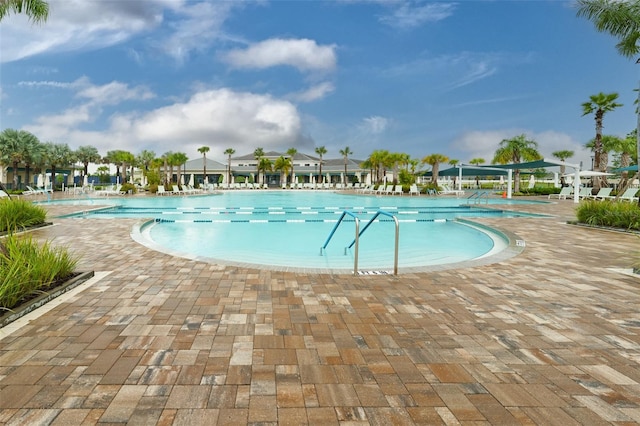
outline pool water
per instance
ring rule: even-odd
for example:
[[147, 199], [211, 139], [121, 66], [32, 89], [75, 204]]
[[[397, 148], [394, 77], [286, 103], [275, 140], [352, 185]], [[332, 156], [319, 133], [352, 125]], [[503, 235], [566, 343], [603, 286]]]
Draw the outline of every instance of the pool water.
[[[492, 232], [457, 221], [458, 218], [487, 216], [512, 217], [519, 213], [499, 211], [499, 204], [516, 204], [513, 200], [495, 199], [493, 205], [467, 206], [464, 199], [444, 197], [390, 197], [352, 195], [319, 191], [231, 191], [224, 194], [186, 197], [142, 197], [77, 200], [73, 203], [89, 206], [111, 204], [112, 208], [84, 212], [82, 217], [110, 219], [128, 217], [151, 218], [133, 234], [137, 241], [153, 249], [179, 256], [215, 262], [287, 269], [346, 271], [354, 269], [354, 247], [347, 248], [355, 239], [355, 221], [347, 215], [326, 248], [321, 248], [343, 212], [353, 212], [361, 221], [361, 230], [377, 211], [382, 210], [396, 216], [400, 222], [399, 269], [449, 264], [480, 258], [503, 250], [509, 244], [499, 232]], [[359, 270], [386, 271], [393, 269], [395, 226], [392, 219], [380, 216], [359, 239]]]

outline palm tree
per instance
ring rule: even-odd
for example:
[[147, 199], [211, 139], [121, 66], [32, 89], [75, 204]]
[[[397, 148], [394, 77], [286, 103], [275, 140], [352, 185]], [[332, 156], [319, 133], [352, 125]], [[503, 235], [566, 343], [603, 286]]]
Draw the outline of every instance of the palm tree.
[[254, 157], [256, 160], [256, 166], [257, 170], [256, 179], [257, 183], [261, 183], [259, 182], [260, 170], [260, 162], [263, 156], [264, 156], [264, 152], [263, 148], [259, 147], [254, 150]]
[[[622, 142], [622, 138], [614, 135], [602, 135], [601, 142], [601, 147], [600, 164], [596, 165], [594, 159], [594, 171], [597, 167], [600, 171], [606, 172], [608, 168], [608, 162], [609, 152], [614, 151]], [[599, 186], [607, 187], [608, 183], [605, 176], [600, 177], [594, 177], [594, 187], [596, 180], [600, 180]], [[591, 139], [588, 143], [585, 144], [585, 147], [593, 150], [595, 145], [595, 139]]]
[[[156, 159], [156, 155], [154, 151], [146, 150], [142, 150], [136, 157], [135, 161], [137, 166], [143, 170], [143, 176], [149, 177], [149, 172]], [[159, 177], [159, 173], [158, 176], [153, 179], [155, 184]], [[150, 183], [147, 179], [147, 183], [150, 184]]]
[[[561, 150], [553, 152], [552, 151], [552, 156], [556, 157], [557, 158], [561, 161], [563, 162], [574, 155], [574, 151], [568, 150]], [[565, 177], [564, 179], [565, 170], [565, 166], [564, 164], [560, 166], [561, 184], [564, 188], [565, 182]]]
[[432, 166], [432, 175], [431, 184], [437, 185], [438, 176], [439, 172], [439, 164], [449, 161], [449, 159], [447, 156], [440, 154], [430, 154], [432, 155], [425, 156], [422, 160], [423, 163], [428, 164]]
[[294, 182], [294, 161], [295, 155], [298, 153], [297, 149], [292, 147], [287, 150], [286, 153], [289, 157], [291, 161], [291, 184], [295, 183]]
[[343, 156], [344, 162], [344, 169], [343, 184], [346, 184], [348, 179], [347, 178], [347, 172], [348, 156], [353, 154], [348, 145], [343, 149], [338, 152]]
[[232, 148], [229, 148], [224, 151], [224, 154], [228, 156], [228, 170], [227, 183], [229, 184], [231, 181], [231, 158], [233, 154], [235, 154], [236, 151]]
[[76, 156], [78, 160], [83, 163], [84, 169], [83, 176], [88, 176], [88, 167], [89, 163], [97, 163], [101, 158], [97, 148], [88, 144], [87, 146], [80, 146], [76, 151]]
[[27, 140], [26, 147], [25, 156], [23, 160], [25, 167], [25, 182], [28, 184], [30, 181], [30, 174], [31, 166], [41, 164], [43, 159], [45, 149], [43, 144], [37, 138], [30, 138]]
[[484, 158], [479, 158], [479, 157], [478, 158], [474, 158], [468, 162], [471, 164], [474, 165], [480, 165], [485, 163], [486, 162]]
[[180, 182], [180, 180], [182, 173], [181, 168], [188, 160], [188, 158], [186, 154], [181, 152], [177, 152], [172, 155], [172, 161], [173, 165], [177, 166], [177, 178], [176, 183]]
[[[624, 105], [615, 102], [619, 95], [615, 93], [606, 94], [601, 92], [595, 95], [591, 95], [589, 101], [582, 104], [583, 110], [583, 116], [594, 113], [595, 117], [596, 127], [596, 132], [593, 150], [595, 158], [594, 162], [596, 171], [600, 171], [601, 158], [602, 146], [602, 138], [603, 118], [606, 113]], [[594, 186], [595, 190], [599, 189], [599, 186]], [[595, 185], [598, 185], [597, 180]]]
[[[623, 168], [630, 166], [633, 156], [636, 150], [636, 146], [637, 138], [636, 134], [638, 129], [636, 129], [628, 134], [627, 134], [626, 138], [620, 140], [619, 144], [614, 147], [614, 152], [615, 151], [618, 157], [620, 167]], [[622, 179], [618, 186], [620, 188], [626, 188], [628, 181], [628, 171], [622, 172]]]
[[262, 172], [262, 181], [258, 183], [260, 183], [264, 184], [266, 181], [266, 172], [271, 171], [272, 171], [273, 167], [273, 164], [271, 160], [265, 157], [261, 157], [258, 164], [258, 178], [260, 175], [261, 170]]
[[40, 143], [32, 133], [22, 130], [6, 129], [0, 133], [0, 163], [12, 165], [13, 179], [13, 189], [18, 189], [18, 168], [19, 164], [24, 162], [28, 154], [29, 147]]
[[291, 159], [283, 156], [278, 157], [274, 162], [273, 169], [281, 172], [281, 183], [284, 183], [286, 185], [287, 176], [291, 167]]
[[[585, 17], [593, 22], [597, 30], [603, 32], [607, 32], [620, 40], [616, 47], [621, 54], [628, 58], [634, 58], [640, 51], [640, 18], [640, 3], [633, 1], [591, 0], [577, 0], [578, 16]], [[640, 130], [636, 134], [636, 154], [639, 162], [640, 160]], [[640, 128], [640, 117], [638, 117], [637, 129]], [[640, 197], [637, 202], [640, 206]], [[640, 175], [640, 169], [636, 175]]]
[[206, 166], [206, 153], [210, 151], [210, 148], [207, 146], [203, 146], [199, 148], [198, 147], [198, 152], [202, 154], [203, 156], [203, 181], [206, 185], [208, 182], [207, 183]]
[[321, 183], [324, 183], [324, 178], [322, 174], [323, 155], [327, 153], [327, 149], [323, 146], [320, 146], [315, 148], [315, 153], [318, 154], [319, 158], [319, 173], [321, 181]]
[[577, 15], [580, 17], [585, 17], [593, 22], [597, 30], [601, 32], [607, 32], [619, 39], [619, 43], [615, 46], [622, 55], [630, 58], [640, 53], [640, 48], [639, 44], [640, 38], [640, 4], [636, 1], [588, 0], [577, 0], [578, 10]]
[[33, 23], [42, 23], [46, 21], [48, 17], [49, 9], [48, 3], [43, 0], [0, 0], [0, 21], [11, 12], [16, 13], [25, 13]]
[[55, 189], [55, 182], [56, 170], [58, 166], [64, 167], [72, 163], [75, 159], [75, 154], [66, 143], [59, 143], [47, 142], [45, 145], [46, 155], [45, 153], [46, 163], [51, 167], [51, 177], [52, 189]]
[[[512, 163], [516, 164], [520, 163], [524, 160], [525, 162], [538, 160], [542, 158], [541, 154], [537, 151], [538, 145], [536, 141], [527, 139], [525, 134], [520, 135], [509, 139], [504, 139], [500, 142], [499, 147], [496, 151], [493, 158], [492, 163], [505, 164]], [[514, 178], [515, 182], [514, 187], [514, 191], [517, 193], [520, 189], [520, 170], [515, 168]]]

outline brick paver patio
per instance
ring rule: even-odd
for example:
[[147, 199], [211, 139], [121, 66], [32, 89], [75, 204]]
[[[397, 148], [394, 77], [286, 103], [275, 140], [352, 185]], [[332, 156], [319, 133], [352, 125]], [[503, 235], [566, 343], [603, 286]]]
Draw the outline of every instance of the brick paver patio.
[[[129, 234], [137, 219], [101, 220], [54, 219], [55, 225], [31, 234], [69, 247], [81, 256], [80, 269], [96, 271], [96, 277], [66, 300], [22, 326], [0, 329], [0, 423], [9, 425], [154, 424], [168, 425], [225, 424], [347, 424], [400, 425], [423, 424], [534, 424], [567, 426], [574, 424], [635, 424], [640, 422], [640, 278], [623, 273], [640, 255], [640, 236], [573, 226], [565, 222], [574, 215], [572, 201], [563, 201], [518, 207], [522, 210], [551, 214], [546, 218], [483, 219], [478, 221], [515, 233], [526, 242], [526, 249], [518, 256], [489, 265], [388, 276], [358, 276], [271, 271], [203, 263], [154, 252], [132, 241]], [[50, 206], [51, 216], [74, 209], [68, 206]]]

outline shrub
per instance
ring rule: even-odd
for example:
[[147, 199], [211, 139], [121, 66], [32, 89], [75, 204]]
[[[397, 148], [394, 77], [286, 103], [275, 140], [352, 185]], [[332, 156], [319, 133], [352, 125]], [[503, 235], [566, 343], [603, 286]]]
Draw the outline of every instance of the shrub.
[[63, 248], [52, 248], [49, 241], [40, 247], [31, 237], [20, 237], [10, 234], [0, 242], [0, 310], [10, 310], [23, 302], [48, 289], [52, 284], [66, 279], [73, 275], [78, 260], [74, 258]]
[[125, 194], [129, 192], [130, 190], [133, 193], [137, 191], [137, 187], [134, 184], [130, 183], [126, 183], [122, 184], [120, 191], [124, 192]]
[[600, 201], [588, 200], [582, 202], [576, 211], [576, 215], [579, 223], [584, 223], [589, 225], [613, 227], [630, 230], [640, 231], [640, 207], [635, 203], [608, 201]]
[[0, 201], [0, 232], [6, 232], [21, 229], [32, 226], [43, 224], [46, 219], [46, 210], [40, 206], [35, 205], [26, 200], [2, 198]]

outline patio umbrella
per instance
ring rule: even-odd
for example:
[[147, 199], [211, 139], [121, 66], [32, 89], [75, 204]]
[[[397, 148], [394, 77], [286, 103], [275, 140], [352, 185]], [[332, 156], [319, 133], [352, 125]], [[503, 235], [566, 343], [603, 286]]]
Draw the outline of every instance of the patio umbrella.
[[531, 174], [529, 179], [528, 188], [531, 189], [535, 186], [535, 176], [532, 174]]
[[83, 180], [83, 186], [88, 186], [88, 176], [86, 175], [84, 175]]
[[181, 175], [180, 178], [180, 185], [184, 185], [184, 175]]
[[50, 178], [48, 174], [46, 174], [44, 180], [44, 188], [47, 189], [51, 186]]
[[194, 186], [194, 174], [191, 174], [189, 180], [189, 184], [187, 185], [191, 186]]
[[40, 173], [37, 177], [37, 187], [39, 188], [43, 188], [44, 186], [44, 176], [41, 174]]

